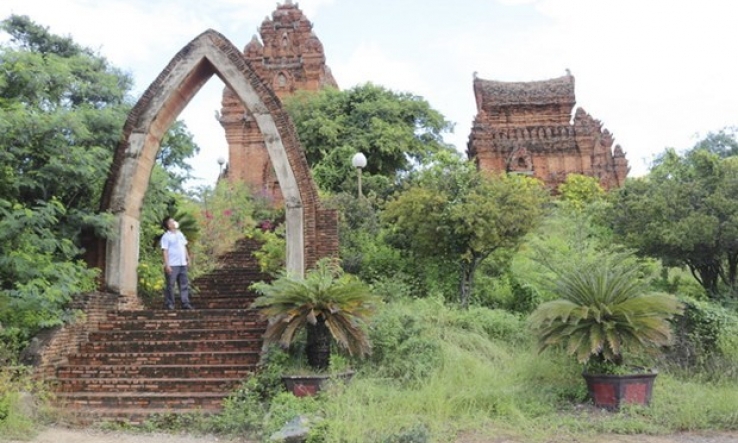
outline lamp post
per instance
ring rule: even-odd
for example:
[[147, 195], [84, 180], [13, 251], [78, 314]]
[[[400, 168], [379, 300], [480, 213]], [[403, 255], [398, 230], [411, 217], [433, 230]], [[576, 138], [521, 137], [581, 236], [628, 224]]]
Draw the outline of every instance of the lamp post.
[[219, 174], [218, 179], [219, 181], [222, 176], [223, 167], [226, 161], [224, 157], [221, 156], [217, 158], [217, 162], [219, 166]]
[[360, 198], [363, 196], [362, 191], [362, 180], [361, 182], [362, 174], [362, 169], [367, 165], [367, 159], [363, 153], [359, 152], [352, 157], [352, 165], [357, 169], [358, 183], [358, 197]]

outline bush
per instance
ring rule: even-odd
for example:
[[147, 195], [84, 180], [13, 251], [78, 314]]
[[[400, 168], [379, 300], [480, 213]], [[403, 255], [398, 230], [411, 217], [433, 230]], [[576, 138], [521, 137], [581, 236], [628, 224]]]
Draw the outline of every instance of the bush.
[[531, 337], [527, 330], [526, 322], [519, 316], [505, 310], [497, 309], [489, 309], [482, 307], [472, 307], [467, 310], [457, 310], [451, 324], [456, 327], [475, 332], [487, 337], [492, 340], [498, 340], [513, 344], [523, 343], [529, 340]]
[[428, 324], [424, 322], [419, 312], [411, 310], [404, 302], [396, 302], [384, 306], [375, 316], [371, 324], [369, 336], [373, 346], [373, 352], [370, 358], [376, 376], [389, 378], [403, 382], [416, 381], [428, 375], [441, 362], [441, 349], [440, 345], [433, 335]]
[[49, 397], [48, 393], [41, 384], [33, 381], [31, 375], [31, 368], [23, 366], [5, 366], [0, 369], [0, 441], [19, 439], [27, 439], [35, 433], [38, 427], [48, 421], [49, 403]]
[[734, 348], [731, 343], [732, 337], [729, 326], [734, 325], [738, 322], [738, 318], [725, 309], [712, 303], [686, 299], [683, 301], [685, 308], [684, 314], [673, 321], [675, 336], [673, 344], [668, 350], [666, 356], [666, 362], [676, 364], [680, 369], [710, 371], [711, 366], [720, 365], [720, 360], [730, 354]]

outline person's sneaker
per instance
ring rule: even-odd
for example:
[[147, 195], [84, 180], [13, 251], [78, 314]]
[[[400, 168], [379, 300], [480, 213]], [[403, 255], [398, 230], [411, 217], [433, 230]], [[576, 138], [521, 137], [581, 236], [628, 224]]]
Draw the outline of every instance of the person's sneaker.
[[176, 308], [172, 305], [166, 305], [165, 309], [166, 308], [168, 310], [173, 310]]
[[195, 308], [190, 304], [189, 303], [184, 305], [183, 304], [182, 309], [188, 310], [192, 310]]

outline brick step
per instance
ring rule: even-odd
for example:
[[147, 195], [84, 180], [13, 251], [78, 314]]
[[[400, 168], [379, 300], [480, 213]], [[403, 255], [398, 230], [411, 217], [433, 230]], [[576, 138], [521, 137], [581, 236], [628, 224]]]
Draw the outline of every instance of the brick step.
[[188, 340], [172, 341], [168, 340], [164, 341], [133, 341], [85, 342], [80, 347], [80, 353], [132, 353], [149, 352], [153, 353], [162, 352], [194, 352], [235, 351], [252, 352], [261, 350], [261, 340], [251, 339], [235, 339], [233, 340]]
[[[261, 295], [247, 288], [239, 287], [235, 285], [227, 285], [215, 284], [199, 288], [198, 292], [189, 296], [192, 301], [203, 298], [216, 297], [226, 297], [243, 298], [245, 297], [254, 299]], [[162, 305], [163, 303], [163, 297], [162, 299]]]
[[98, 331], [152, 330], [187, 330], [210, 329], [228, 329], [232, 330], [241, 329], [250, 329], [259, 328], [264, 330], [266, 326], [266, 322], [261, 319], [259, 315], [254, 314], [247, 318], [215, 318], [185, 319], [160, 319], [138, 320], [122, 320], [102, 322], [98, 323]]
[[211, 271], [207, 274], [198, 277], [192, 280], [195, 282], [200, 282], [208, 280], [214, 281], [218, 281], [222, 280], [227, 281], [231, 281], [240, 280], [242, 283], [245, 280], [254, 280], [256, 281], [272, 279], [272, 275], [255, 270], [249, 263], [229, 263], [227, 264], [223, 264], [224, 267], [220, 267]]
[[259, 316], [258, 311], [245, 308], [240, 309], [206, 309], [184, 310], [171, 310], [159, 309], [135, 311], [111, 311], [107, 312], [107, 321], [130, 320], [147, 320], [151, 319], [158, 320], [184, 320], [188, 319], [233, 318], [248, 318], [254, 316]]
[[90, 393], [94, 392], [107, 393], [186, 393], [196, 392], [203, 393], [222, 393], [229, 392], [234, 389], [243, 381], [243, 377], [233, 378], [225, 378], [108, 378], [104, 379], [90, 378], [62, 379], [57, 381], [57, 393]]
[[240, 351], [204, 352], [185, 352], [125, 353], [75, 353], [68, 356], [68, 365], [113, 365], [136, 364], [159, 364], [168, 365], [189, 364], [193, 365], [208, 364], [235, 365], [257, 365], [261, 354], [257, 351]]
[[190, 296], [191, 301], [200, 298], [207, 298], [212, 296], [225, 297], [231, 296], [232, 297], [247, 297], [256, 298], [260, 295], [256, 292], [247, 288], [233, 284], [234, 285], [226, 284], [215, 284], [202, 286], [198, 288], [198, 292]]
[[228, 393], [185, 392], [181, 393], [112, 392], [66, 392], [57, 394], [57, 400], [67, 409], [72, 411], [84, 408], [86, 413], [100, 417], [119, 417], [129, 422], [125, 415], [121, 416], [119, 414], [128, 414], [132, 417], [138, 415], [145, 418], [157, 413], [166, 414], [175, 411], [180, 413], [186, 410], [196, 411], [201, 410], [216, 411], [221, 409], [223, 399], [227, 397]]
[[199, 378], [203, 379], [218, 378], [242, 378], [254, 372], [256, 365], [203, 365], [187, 364], [181, 365], [152, 364], [132, 365], [62, 365], [57, 370], [57, 380], [100, 378], [101, 379], [118, 378]]
[[254, 300], [243, 296], [242, 298], [227, 298], [197, 299], [192, 302], [196, 309], [210, 310], [215, 309], [249, 309]]
[[245, 339], [259, 339], [264, 334], [265, 327], [255, 328], [231, 329], [199, 329], [177, 330], [123, 330], [101, 331], [91, 332], [88, 336], [90, 342], [109, 342], [126, 341], [130, 342], [163, 341], [222, 340]]
[[249, 293], [239, 293], [231, 291], [224, 291], [222, 292], [212, 291], [207, 294], [191, 298], [192, 304], [204, 301], [211, 301], [215, 300], [224, 301], [230, 300], [234, 302], [246, 302], [249, 304], [259, 297], [257, 294]]
[[77, 406], [73, 408], [68, 408], [64, 410], [64, 419], [70, 426], [80, 428], [93, 426], [103, 423], [114, 423], [125, 424], [128, 426], [139, 426], [153, 419], [157, 416], [161, 417], [172, 416], [179, 416], [183, 414], [211, 415], [220, 411], [222, 407], [205, 408], [197, 407], [191, 408], [183, 407], [174, 409], [172, 408], [141, 408], [137, 407], [115, 408], [95, 408], [91, 406]]

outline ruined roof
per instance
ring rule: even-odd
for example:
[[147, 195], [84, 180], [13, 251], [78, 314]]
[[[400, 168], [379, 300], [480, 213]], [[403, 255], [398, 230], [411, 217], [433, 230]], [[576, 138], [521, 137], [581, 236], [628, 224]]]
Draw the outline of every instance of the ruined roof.
[[495, 107], [529, 105], [542, 105], [563, 104], [573, 107], [575, 103], [574, 82], [574, 76], [566, 75], [561, 77], [542, 81], [522, 82], [507, 82], [481, 79], [474, 77], [474, 89], [478, 107]]

